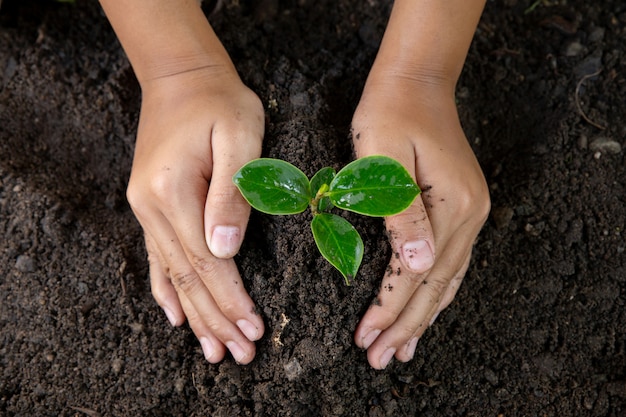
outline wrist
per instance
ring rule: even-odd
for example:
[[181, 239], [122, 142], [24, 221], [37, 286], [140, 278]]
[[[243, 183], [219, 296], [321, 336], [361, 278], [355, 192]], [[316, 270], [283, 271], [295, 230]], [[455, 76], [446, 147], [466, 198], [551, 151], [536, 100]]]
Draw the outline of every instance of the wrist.
[[413, 113], [426, 114], [433, 112], [448, 112], [452, 110], [456, 111], [455, 93], [456, 79], [446, 77], [438, 73], [431, 74], [426, 70], [421, 69], [417, 71], [405, 68], [401, 69], [394, 66], [393, 68], [385, 68], [370, 72], [363, 90], [361, 102], [370, 103], [386, 103], [386, 107], [395, 111], [409, 111]]
[[152, 80], [169, 77], [202, 69], [214, 70], [219, 72], [225, 70], [236, 71], [225, 49], [217, 37], [203, 13], [197, 0], [134, 0], [130, 2], [122, 0], [100, 0], [103, 7], [133, 67], [138, 80], [142, 87]]
[[455, 86], [462, 70], [467, 52], [485, 0], [451, 0], [447, 1], [411, 0], [396, 0], [375, 61], [367, 82], [400, 84], [409, 87], [427, 91], [431, 94], [443, 94], [453, 98]]
[[414, 60], [389, 59], [379, 56], [373, 66], [368, 76], [365, 89], [388, 90], [390, 94], [398, 94], [402, 96], [406, 96], [411, 94], [424, 95], [440, 99], [453, 98], [458, 78], [457, 74], [444, 68]]
[[218, 96], [223, 94], [234, 95], [236, 91], [247, 89], [233, 67], [229, 65], [219, 65], [200, 65], [196, 67], [191, 65], [186, 68], [171, 68], [166, 72], [161, 72], [159, 76], [144, 79], [141, 85], [143, 101], [153, 101], [173, 104], [182, 103], [194, 97]]

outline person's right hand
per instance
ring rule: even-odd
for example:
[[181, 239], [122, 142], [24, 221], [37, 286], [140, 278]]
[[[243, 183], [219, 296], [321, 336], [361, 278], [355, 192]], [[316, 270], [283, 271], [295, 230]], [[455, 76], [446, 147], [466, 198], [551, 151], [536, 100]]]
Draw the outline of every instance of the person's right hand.
[[264, 110], [258, 97], [242, 83], [234, 70], [206, 67], [144, 82], [142, 86], [143, 99], [133, 166], [126, 197], [144, 230], [150, 266], [150, 277], [153, 296], [164, 311], [172, 325], [181, 325], [186, 317], [191, 328], [199, 340], [207, 360], [212, 363], [221, 362], [228, 348], [237, 363], [248, 364], [255, 356], [255, 342], [264, 334], [264, 324], [245, 288], [232, 257], [238, 252], [247, 224], [250, 208], [232, 182], [232, 176], [243, 164], [260, 156], [264, 125]]

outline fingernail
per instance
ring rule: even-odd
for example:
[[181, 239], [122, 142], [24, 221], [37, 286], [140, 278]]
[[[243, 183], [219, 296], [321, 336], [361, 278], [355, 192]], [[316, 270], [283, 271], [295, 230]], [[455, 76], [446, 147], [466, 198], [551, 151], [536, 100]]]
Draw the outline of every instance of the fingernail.
[[429, 326], [432, 326], [434, 322], [435, 322], [438, 317], [440, 313], [441, 312], [438, 312], [434, 314], [429, 323]]
[[231, 354], [237, 363], [241, 363], [242, 362], [246, 359], [247, 355], [247, 354], [239, 344], [233, 341], [230, 341], [226, 343], [227, 347], [231, 353]]
[[403, 255], [405, 263], [412, 271], [419, 273], [424, 272], [431, 268], [434, 262], [434, 256], [429, 243], [425, 240], [419, 240], [417, 241], [408, 242], [403, 245]]
[[419, 338], [417, 337], [413, 337], [409, 342], [407, 345], [406, 350], [406, 354], [412, 359], [414, 356], [416, 348]]
[[172, 326], [176, 326], [177, 324], [176, 316], [174, 314], [170, 309], [166, 307], [162, 307], [162, 309], [164, 312], [168, 320]]
[[200, 343], [206, 360], [210, 361], [215, 352], [215, 349], [213, 344], [209, 339], [205, 337], [202, 337], [198, 339]]
[[371, 345], [381, 333], [381, 330], [377, 329], [371, 329], [362, 339], [362, 345], [363, 349], [368, 349]]
[[389, 348], [385, 351], [384, 351], [380, 358], [380, 363], [381, 369], [385, 369], [394, 355], [396, 351], [396, 348]]
[[247, 320], [242, 319], [235, 322], [244, 335], [251, 341], [257, 341], [259, 334], [259, 328]]
[[229, 258], [235, 256], [240, 246], [240, 232], [238, 227], [232, 226], [223, 226], [219, 225], [214, 228], [210, 241], [208, 243], [210, 249], [214, 256], [221, 258]]

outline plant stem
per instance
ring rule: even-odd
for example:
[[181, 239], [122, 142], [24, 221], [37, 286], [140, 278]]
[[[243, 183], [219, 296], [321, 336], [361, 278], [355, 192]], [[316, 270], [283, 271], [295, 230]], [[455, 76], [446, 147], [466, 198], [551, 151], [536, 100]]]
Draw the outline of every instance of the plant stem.
[[319, 204], [321, 199], [327, 196], [327, 192], [329, 188], [328, 184], [323, 184], [319, 189], [316, 194], [314, 198], [310, 201], [310, 206], [313, 216], [319, 214]]

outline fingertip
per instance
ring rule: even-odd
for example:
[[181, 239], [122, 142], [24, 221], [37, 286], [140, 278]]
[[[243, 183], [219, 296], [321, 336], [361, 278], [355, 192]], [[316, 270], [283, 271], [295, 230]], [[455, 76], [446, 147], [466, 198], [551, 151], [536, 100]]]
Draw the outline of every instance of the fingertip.
[[207, 244], [212, 254], [216, 257], [226, 259], [234, 257], [238, 252], [242, 242], [242, 236], [241, 229], [236, 226], [217, 225], [213, 227], [211, 233], [207, 235]]
[[405, 242], [402, 246], [401, 254], [405, 265], [413, 272], [421, 274], [429, 270], [433, 267], [435, 260], [434, 252], [429, 241], [424, 239]]
[[437, 319], [439, 315], [442, 310], [438, 310], [431, 318], [429, 321], [429, 327], [433, 325]]
[[167, 306], [162, 306], [162, 310], [163, 310], [171, 326], [176, 327], [181, 325], [183, 321], [184, 320], [179, 320], [178, 316], [174, 313], [172, 309]]
[[237, 326], [248, 340], [252, 342], [260, 339], [263, 333], [263, 329], [249, 321], [245, 319], [241, 319], [236, 322]]
[[151, 291], [154, 299], [161, 308], [166, 316], [168, 321], [173, 327], [177, 327], [183, 324], [185, 320], [185, 316], [176, 291], [168, 277], [163, 271], [159, 264], [151, 262], [150, 265], [150, 271]]
[[406, 359], [406, 363], [407, 362], [413, 359], [419, 339], [419, 337], [415, 336], [407, 343], [405, 350]]
[[373, 328], [360, 333], [360, 334], [355, 341], [357, 345], [364, 349], [368, 349], [374, 342], [382, 332], [380, 329], [373, 329]]
[[247, 349], [240, 344], [234, 341], [229, 341], [225, 343], [225, 344], [228, 349], [233, 357], [236, 363], [242, 365], [246, 365], [250, 363], [254, 359], [256, 351], [253, 343], [251, 349]]
[[373, 365], [376, 369], [383, 370], [386, 368], [393, 358], [396, 353], [397, 349], [394, 347], [389, 347], [383, 351], [377, 359], [377, 366]]
[[218, 341], [210, 337], [203, 336], [198, 339], [200, 343], [204, 357], [209, 363], [214, 364], [219, 363], [224, 358], [225, 354], [225, 350], [222, 344]]

